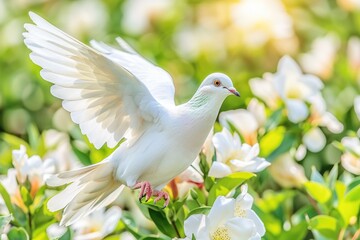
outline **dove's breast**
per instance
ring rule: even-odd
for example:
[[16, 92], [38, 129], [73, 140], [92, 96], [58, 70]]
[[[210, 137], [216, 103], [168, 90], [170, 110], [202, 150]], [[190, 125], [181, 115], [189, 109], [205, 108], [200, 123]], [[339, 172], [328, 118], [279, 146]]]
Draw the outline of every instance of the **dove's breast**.
[[189, 167], [198, 154], [215, 120], [216, 116], [211, 120], [188, 118], [180, 116], [180, 117], [173, 119], [163, 126], [155, 128], [148, 129], [135, 144], [127, 149], [126, 142], [119, 147], [114, 153], [112, 158], [117, 164], [117, 170], [116, 177], [130, 187], [141, 181], [149, 181], [155, 188], [160, 189], [172, 179]]

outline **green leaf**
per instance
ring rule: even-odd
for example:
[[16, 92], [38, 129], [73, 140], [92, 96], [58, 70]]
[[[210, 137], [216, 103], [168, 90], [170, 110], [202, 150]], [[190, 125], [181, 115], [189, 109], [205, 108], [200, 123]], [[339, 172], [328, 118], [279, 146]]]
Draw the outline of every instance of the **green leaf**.
[[191, 215], [198, 214], [206, 214], [210, 211], [211, 207], [207, 206], [204, 206], [200, 207], [193, 209], [188, 213], [187, 218], [191, 216]]
[[265, 130], [266, 132], [277, 127], [280, 122], [281, 121], [283, 108], [280, 108], [272, 113], [267, 120], [265, 124]]
[[172, 237], [177, 237], [177, 234], [172, 225], [168, 219], [163, 211], [156, 211], [150, 208], [148, 210], [151, 218], [159, 230], [166, 235]]
[[360, 185], [357, 186], [353, 188], [347, 193], [345, 197], [345, 201], [352, 202], [360, 202]]
[[290, 150], [297, 140], [296, 136], [295, 134], [290, 132], [286, 132], [284, 137], [281, 143], [271, 154], [266, 157], [266, 160], [270, 162], [274, 161], [277, 157], [284, 153], [288, 152]]
[[280, 240], [299, 239], [304, 239], [307, 233], [307, 224], [304, 220], [304, 222], [301, 222], [295, 226], [293, 226], [287, 231], [282, 231], [278, 239]]
[[2, 184], [0, 182], [0, 193], [4, 201], [7, 208], [10, 213], [14, 214], [14, 209], [12, 204], [11, 201], [10, 197], [8, 193]]
[[207, 161], [206, 156], [204, 153], [200, 152], [199, 156], [200, 160], [199, 166], [201, 171], [204, 175], [205, 176], [207, 176], [210, 168], [209, 169], [209, 165]]
[[286, 130], [284, 127], [277, 127], [269, 132], [264, 136], [261, 139], [259, 143], [261, 152], [260, 153], [261, 156], [269, 156], [275, 149], [279, 147], [284, 137]]
[[339, 227], [337, 219], [329, 216], [323, 215], [319, 215], [310, 219], [309, 226], [312, 230], [316, 230], [323, 236], [332, 238], [337, 239], [338, 234], [339, 230]]
[[169, 240], [172, 238], [168, 238], [153, 236], [145, 236], [147, 237], [143, 237], [138, 240], [165, 240], [169, 239]]
[[210, 190], [209, 192], [208, 203], [210, 205], [212, 205], [218, 196], [226, 196], [231, 190], [240, 185], [245, 181], [257, 175], [254, 174], [249, 172], [238, 172], [232, 174], [228, 176], [217, 180], [217, 181]]
[[37, 128], [34, 124], [30, 124], [30, 125], [27, 130], [28, 134], [29, 141], [30, 145], [33, 150], [38, 150], [39, 144], [40, 136], [39, 132]]
[[27, 190], [25, 186], [21, 186], [20, 189], [21, 196], [23, 200], [23, 201], [28, 208], [33, 202], [33, 201], [28, 190]]
[[316, 182], [323, 184], [325, 184], [325, 181], [323, 177], [317, 170], [313, 165], [312, 167], [312, 171], [310, 179], [311, 181]]
[[276, 211], [279, 207], [284, 206], [284, 204], [286, 200], [294, 198], [294, 197], [296, 193], [295, 191], [288, 190], [280, 192], [275, 192], [272, 190], [268, 190], [266, 191], [265, 191], [262, 198], [258, 199], [257, 204], [258, 207], [264, 212], [268, 213]]
[[25, 229], [20, 227], [20, 228], [13, 227], [15, 228], [11, 228], [7, 235], [9, 239], [10, 240], [29, 240], [29, 238], [28, 234], [25, 230]]
[[22, 139], [16, 136], [9, 134], [5, 133], [1, 133], [0, 136], [0, 138], [4, 140], [7, 143], [13, 148], [20, 148], [20, 145], [23, 145], [27, 148], [25, 149], [30, 149], [30, 147], [28, 143]]
[[122, 223], [124, 224], [125, 229], [129, 232], [137, 239], [141, 238], [142, 236], [138, 228], [135, 224], [135, 223], [131, 217], [132, 217], [130, 213], [128, 212], [124, 212], [121, 222]]
[[353, 188], [359, 185], [360, 185], [360, 176], [357, 177], [353, 179], [352, 180], [348, 185], [347, 190], [349, 191]]
[[336, 180], [337, 180], [338, 174], [338, 164], [335, 164], [331, 170], [328, 176], [327, 181], [329, 184], [330, 189], [334, 189]]
[[80, 161], [81, 163], [85, 165], [85, 166], [93, 164], [92, 163], [92, 162], [89, 156], [89, 153], [85, 153], [77, 148], [77, 147], [72, 144], [71, 143], [72, 149], [73, 151]]
[[331, 192], [330, 189], [323, 185], [317, 182], [309, 181], [304, 184], [305, 188], [311, 197], [315, 200], [320, 203], [325, 203], [329, 200], [331, 196]]

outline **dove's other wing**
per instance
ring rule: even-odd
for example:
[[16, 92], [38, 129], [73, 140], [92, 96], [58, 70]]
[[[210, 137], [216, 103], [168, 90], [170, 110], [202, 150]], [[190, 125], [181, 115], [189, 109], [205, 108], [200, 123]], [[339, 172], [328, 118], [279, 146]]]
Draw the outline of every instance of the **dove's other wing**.
[[166, 71], [161, 68], [154, 65], [140, 55], [133, 49], [122, 39], [119, 37], [116, 39], [119, 44], [120, 49], [116, 49], [102, 42], [98, 42], [94, 40], [91, 41], [91, 46], [122, 66], [136, 76], [139, 80], [143, 82], [157, 101], [164, 105], [175, 106], [174, 99], [175, 90], [172, 78]]
[[80, 125], [82, 133], [87, 135], [90, 140], [98, 149], [106, 143], [109, 147], [113, 147], [124, 137], [133, 142], [142, 133], [145, 128], [157, 123], [165, 110], [164, 106], [157, 101], [143, 82], [127, 69], [112, 60], [105, 55], [91, 48], [63, 32], [34, 13], [28, 13], [36, 25], [25, 24], [24, 42], [32, 52], [30, 56], [34, 63], [42, 67], [41, 76], [48, 81], [54, 84], [51, 88], [51, 93], [56, 97], [63, 99], [63, 107], [70, 112], [72, 120]]

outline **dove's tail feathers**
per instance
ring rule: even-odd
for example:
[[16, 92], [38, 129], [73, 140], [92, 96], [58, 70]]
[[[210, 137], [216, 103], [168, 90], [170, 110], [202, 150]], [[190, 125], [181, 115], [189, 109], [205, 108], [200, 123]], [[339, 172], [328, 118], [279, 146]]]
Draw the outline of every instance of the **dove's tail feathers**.
[[57, 211], [64, 208], [62, 219], [60, 225], [67, 226], [71, 225], [82, 217], [100, 208], [107, 206], [117, 198], [125, 186], [115, 179], [113, 174], [114, 168], [112, 162], [106, 160], [97, 164], [79, 169], [62, 173], [51, 178], [46, 182], [52, 186], [58, 186], [70, 183], [65, 189], [50, 199], [47, 205], [50, 211]]

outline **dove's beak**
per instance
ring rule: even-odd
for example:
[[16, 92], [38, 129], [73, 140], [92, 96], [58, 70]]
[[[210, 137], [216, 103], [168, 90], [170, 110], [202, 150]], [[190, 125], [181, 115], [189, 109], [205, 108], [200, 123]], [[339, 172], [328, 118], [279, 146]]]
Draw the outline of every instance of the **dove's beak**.
[[240, 97], [240, 94], [239, 93], [235, 88], [231, 87], [232, 88], [227, 88], [231, 93], [238, 97]]

